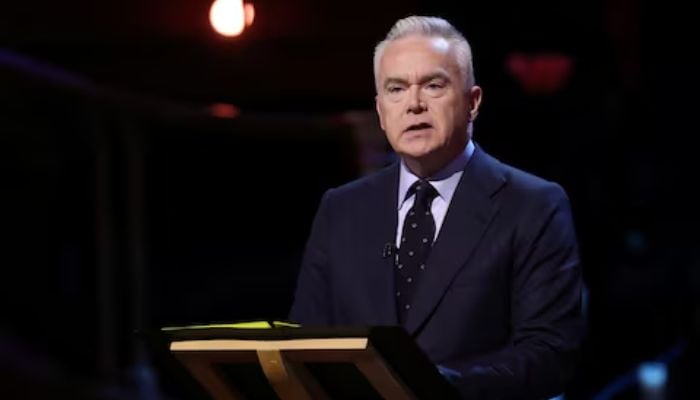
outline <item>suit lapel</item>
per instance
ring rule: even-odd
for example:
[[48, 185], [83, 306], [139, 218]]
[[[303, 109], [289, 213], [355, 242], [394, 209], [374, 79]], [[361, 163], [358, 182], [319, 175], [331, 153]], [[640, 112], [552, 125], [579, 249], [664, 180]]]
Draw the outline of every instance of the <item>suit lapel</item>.
[[367, 195], [369, 199], [363, 199], [362, 203], [367, 205], [366, 218], [362, 223], [365, 227], [358, 239], [358, 249], [368, 249], [363, 268], [369, 279], [365, 280], [373, 308], [372, 315], [376, 315], [381, 324], [394, 325], [398, 323], [394, 285], [393, 267], [394, 253], [385, 256], [382, 251], [387, 243], [395, 244], [397, 224], [397, 198], [399, 174], [398, 164], [383, 171], [369, 184], [373, 185]]
[[496, 213], [497, 208], [491, 197], [505, 182], [505, 177], [498, 167], [498, 162], [493, 159], [477, 147], [466, 167], [450, 204], [443, 224], [426, 265], [427, 273], [420, 283], [414, 298], [412, 310], [405, 323], [406, 330], [412, 334], [416, 333], [435, 309], [458, 272], [464, 267]]

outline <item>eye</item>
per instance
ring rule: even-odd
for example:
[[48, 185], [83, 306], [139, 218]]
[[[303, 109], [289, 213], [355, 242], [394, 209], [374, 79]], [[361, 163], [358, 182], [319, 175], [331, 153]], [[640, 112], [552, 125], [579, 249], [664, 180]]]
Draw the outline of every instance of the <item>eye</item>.
[[428, 83], [427, 88], [427, 89], [432, 90], [440, 90], [444, 88], [446, 86], [444, 82], [435, 81]]
[[388, 92], [392, 94], [395, 94], [400, 92], [404, 89], [402, 87], [398, 86], [389, 86], [387, 89]]

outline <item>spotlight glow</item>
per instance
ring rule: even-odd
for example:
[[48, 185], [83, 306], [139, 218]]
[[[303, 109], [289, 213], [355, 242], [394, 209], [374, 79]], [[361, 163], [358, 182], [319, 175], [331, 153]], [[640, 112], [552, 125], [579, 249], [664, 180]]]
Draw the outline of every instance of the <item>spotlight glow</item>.
[[212, 5], [210, 11], [210, 21], [214, 29], [220, 34], [224, 36], [231, 37], [240, 35], [243, 31], [245, 27], [252, 24], [254, 17], [254, 8], [252, 4], [244, 4], [242, 0], [216, 0]]

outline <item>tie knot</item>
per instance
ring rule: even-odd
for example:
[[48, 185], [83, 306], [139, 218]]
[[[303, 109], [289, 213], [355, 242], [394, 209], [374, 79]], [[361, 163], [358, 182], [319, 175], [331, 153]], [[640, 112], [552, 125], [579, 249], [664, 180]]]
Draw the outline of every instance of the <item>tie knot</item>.
[[428, 206], [430, 203], [438, 194], [437, 190], [426, 180], [418, 180], [410, 187], [407, 193], [407, 197], [415, 193], [416, 197], [415, 203], [423, 205]]

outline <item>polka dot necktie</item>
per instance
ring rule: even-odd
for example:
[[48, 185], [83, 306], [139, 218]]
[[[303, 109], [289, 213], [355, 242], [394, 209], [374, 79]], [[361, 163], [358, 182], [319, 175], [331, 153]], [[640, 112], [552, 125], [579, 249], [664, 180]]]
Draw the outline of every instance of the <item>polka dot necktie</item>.
[[438, 193], [430, 183], [421, 179], [412, 185], [407, 193], [407, 198], [415, 193], [415, 199], [413, 207], [407, 213], [404, 221], [395, 270], [395, 293], [400, 323], [405, 321], [412, 307], [413, 294], [422, 275], [426, 270], [426, 262], [431, 250], [435, 233], [435, 224], [431, 209], [431, 203]]

